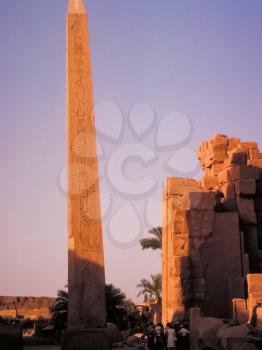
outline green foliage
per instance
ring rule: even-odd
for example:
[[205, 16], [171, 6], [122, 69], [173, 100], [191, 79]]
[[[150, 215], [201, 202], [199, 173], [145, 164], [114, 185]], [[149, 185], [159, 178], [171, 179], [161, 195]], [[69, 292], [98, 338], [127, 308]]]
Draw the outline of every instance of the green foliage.
[[154, 274], [156, 275], [151, 275], [151, 280], [143, 279], [141, 281], [138, 285], [137, 283], [137, 288], [141, 288], [140, 292], [138, 293], [138, 297], [142, 295], [144, 295], [145, 299], [151, 301], [159, 303], [161, 302], [162, 290], [162, 275], [160, 274]]
[[145, 238], [140, 240], [140, 243], [143, 250], [146, 249], [154, 249], [152, 250], [162, 249], [162, 227], [155, 227], [157, 228], [152, 228], [149, 232], [150, 234], [154, 236], [155, 237]]
[[[125, 329], [127, 325], [128, 313], [127, 309], [130, 307], [129, 302], [126, 298], [126, 296], [120, 289], [115, 287], [111, 284], [105, 286], [106, 305], [107, 313], [107, 322], [113, 323], [117, 325], [121, 329]], [[56, 301], [51, 311], [52, 313], [52, 322], [54, 326], [58, 339], [61, 334], [61, 331], [66, 328], [67, 324], [67, 320], [68, 312], [67, 314], [68, 306], [68, 291], [62, 290], [58, 290]]]
[[52, 314], [52, 322], [54, 326], [55, 336], [56, 340], [60, 341], [62, 330], [66, 329], [67, 325], [67, 319], [68, 311], [67, 313], [68, 307], [68, 292], [64, 290], [59, 290], [57, 293], [57, 297], [55, 302], [51, 310]]
[[120, 289], [115, 287], [111, 284], [105, 286], [106, 303], [107, 315], [107, 322], [113, 323], [117, 325], [121, 330], [126, 328], [127, 326], [128, 317], [128, 313], [125, 307], [125, 305], [127, 301], [126, 296]]

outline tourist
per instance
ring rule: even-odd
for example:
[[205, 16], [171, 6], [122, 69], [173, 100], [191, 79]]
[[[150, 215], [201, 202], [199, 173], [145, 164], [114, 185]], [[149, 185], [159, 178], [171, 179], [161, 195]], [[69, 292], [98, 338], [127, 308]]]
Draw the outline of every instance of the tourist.
[[150, 350], [154, 350], [155, 348], [155, 337], [156, 333], [155, 332], [155, 328], [153, 322], [150, 322], [150, 323], [147, 329], [148, 346], [148, 349]]
[[179, 326], [181, 327], [180, 328], [178, 332], [178, 336], [179, 350], [187, 350], [189, 347], [189, 337], [190, 331], [186, 328], [185, 328], [183, 324]]
[[166, 343], [165, 339], [166, 340], [164, 332], [164, 328], [162, 324], [163, 323], [158, 323], [156, 327], [155, 326], [156, 340], [156, 349], [161, 350], [163, 350], [166, 344], [164, 343]]
[[166, 333], [167, 345], [167, 349], [172, 350], [176, 349], [176, 343], [177, 339], [175, 330], [170, 323], [167, 324]]

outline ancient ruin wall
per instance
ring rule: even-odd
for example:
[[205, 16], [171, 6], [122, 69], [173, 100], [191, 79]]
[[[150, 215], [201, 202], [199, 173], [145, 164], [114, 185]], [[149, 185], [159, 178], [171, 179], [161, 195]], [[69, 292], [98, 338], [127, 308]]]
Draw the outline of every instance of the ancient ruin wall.
[[4, 318], [7, 317], [14, 317], [21, 316], [25, 318], [36, 319], [40, 318], [50, 319], [52, 316], [50, 311], [55, 302], [56, 298], [40, 297], [18, 297], [4, 296], [0, 296], [0, 316]]
[[200, 306], [202, 312], [208, 316], [221, 317], [230, 317], [232, 313], [231, 300], [235, 298], [243, 298], [246, 292], [245, 287], [245, 280], [248, 272], [262, 272], [262, 182], [261, 177], [262, 157], [257, 144], [253, 142], [242, 142], [236, 138], [229, 138], [223, 135], [217, 135], [210, 140], [202, 143], [197, 153], [205, 175], [198, 181], [192, 179], [168, 178], [166, 183], [164, 195], [163, 236], [163, 322], [186, 317], [188, 309], [193, 306]]

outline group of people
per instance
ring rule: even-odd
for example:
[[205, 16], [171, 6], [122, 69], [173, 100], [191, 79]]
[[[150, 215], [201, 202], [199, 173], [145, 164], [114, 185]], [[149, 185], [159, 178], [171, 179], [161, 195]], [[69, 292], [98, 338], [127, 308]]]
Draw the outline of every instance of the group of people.
[[189, 349], [189, 336], [190, 332], [183, 324], [179, 325], [170, 323], [167, 324], [166, 328], [164, 328], [163, 324], [159, 323], [155, 325], [151, 322], [147, 328], [146, 334], [148, 341], [148, 350], [162, 350], [166, 349], [171, 350], [185, 350]]

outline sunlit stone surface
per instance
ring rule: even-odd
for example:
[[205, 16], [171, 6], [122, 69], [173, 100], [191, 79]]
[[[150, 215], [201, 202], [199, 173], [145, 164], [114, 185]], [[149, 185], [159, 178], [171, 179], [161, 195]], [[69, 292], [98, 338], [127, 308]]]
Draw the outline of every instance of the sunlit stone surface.
[[87, 17], [82, 0], [70, 0], [67, 19], [67, 105], [68, 123], [67, 127], [68, 139], [68, 228], [69, 250], [69, 274], [68, 278], [69, 292], [69, 308], [68, 329], [64, 336], [63, 345], [63, 350], [100, 349], [108, 349], [110, 345], [110, 339], [106, 332], [105, 289], [104, 263], [102, 233], [99, 197], [99, 184], [94, 116], [92, 82], [88, 33]]
[[[190, 308], [199, 307], [202, 315], [221, 318], [230, 318], [239, 314], [242, 319], [252, 314], [253, 305], [251, 301], [262, 302], [257, 295], [262, 294], [262, 284], [257, 287], [256, 294], [247, 293], [245, 287], [248, 275], [262, 272], [262, 171], [262, 156], [256, 142], [242, 142], [237, 138], [229, 138], [224, 135], [215, 135], [212, 139], [203, 142], [197, 152], [204, 173], [202, 178], [198, 181], [192, 179], [168, 178], [165, 188], [164, 197], [163, 236], [163, 305], [162, 314], [164, 323], [172, 320], [181, 321], [188, 318]], [[261, 319], [262, 312], [258, 309], [257, 319]], [[258, 281], [259, 275], [255, 275], [254, 280]], [[244, 304], [249, 310], [244, 310]]]

